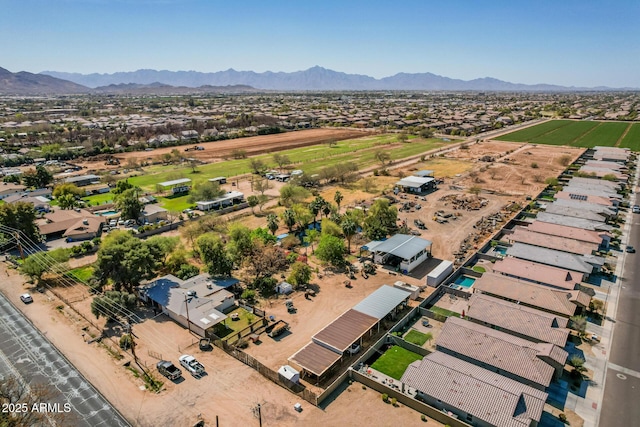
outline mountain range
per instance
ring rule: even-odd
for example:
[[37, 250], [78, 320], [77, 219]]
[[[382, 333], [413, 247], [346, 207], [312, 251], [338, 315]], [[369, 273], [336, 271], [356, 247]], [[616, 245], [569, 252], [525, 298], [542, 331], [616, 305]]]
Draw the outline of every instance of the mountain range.
[[120, 72], [109, 74], [87, 74], [46, 71], [39, 74], [24, 72], [12, 73], [0, 67], [0, 93], [19, 95], [86, 93], [178, 94], [197, 93], [241, 93], [265, 90], [272, 91], [406, 90], [441, 91], [506, 91], [513, 92], [526, 91], [551, 92], [631, 90], [638, 90], [633, 88], [583, 87], [571, 87], [547, 84], [539, 84], [531, 85], [508, 82], [488, 77], [469, 80], [454, 79], [430, 73], [399, 73], [392, 76], [377, 79], [367, 75], [343, 73], [316, 66], [306, 70], [293, 72], [261, 72], [228, 70], [208, 73], [193, 71], [175, 71], [143, 69], [131, 72]]

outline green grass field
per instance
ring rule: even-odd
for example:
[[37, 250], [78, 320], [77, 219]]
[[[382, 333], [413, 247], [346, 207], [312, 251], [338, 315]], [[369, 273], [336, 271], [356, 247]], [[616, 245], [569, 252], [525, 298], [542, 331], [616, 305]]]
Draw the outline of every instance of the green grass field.
[[69, 271], [70, 274], [75, 277], [79, 280], [85, 283], [89, 282], [88, 281], [92, 276], [94, 272], [94, 267], [92, 266], [83, 266], [85, 267], [81, 267], [70, 270]]
[[114, 194], [110, 192], [106, 193], [93, 195], [83, 198], [84, 201], [89, 203], [92, 205], [90, 206], [95, 206], [112, 202], [114, 197]]
[[[327, 144], [322, 144], [281, 151], [280, 153], [289, 157], [295, 168], [299, 168], [310, 174], [316, 173], [322, 168], [343, 162], [352, 161], [356, 162], [361, 169], [375, 165], [375, 149], [379, 147], [388, 150], [393, 160], [399, 159], [419, 154], [448, 144], [452, 144], [457, 141], [446, 142], [436, 138], [426, 139], [414, 138], [408, 143], [397, 144], [397, 134], [389, 134], [342, 141], [330, 148]], [[159, 182], [181, 178], [187, 178], [192, 179], [192, 185], [202, 182], [212, 177], [219, 176], [229, 177], [244, 174], [251, 172], [250, 159], [234, 159], [198, 166], [195, 174], [189, 166], [159, 165], [147, 168], [145, 174], [129, 178], [129, 182], [148, 191], [156, 191], [155, 187]], [[263, 154], [253, 157], [262, 160], [272, 168], [276, 168], [271, 154]]]
[[615, 146], [619, 143], [619, 147], [627, 147], [640, 152], [640, 124], [635, 124], [624, 122], [573, 121], [569, 120], [553, 120], [499, 137], [496, 140], [518, 142], [525, 142], [552, 145], [565, 145], [569, 146], [591, 148], [595, 146]]
[[400, 380], [407, 367], [412, 363], [423, 358], [424, 357], [398, 346], [393, 346], [376, 360], [370, 367], [397, 380]]
[[621, 142], [620, 147], [633, 149], [631, 150], [636, 151], [640, 151], [640, 123], [632, 124], [626, 135], [624, 137]]

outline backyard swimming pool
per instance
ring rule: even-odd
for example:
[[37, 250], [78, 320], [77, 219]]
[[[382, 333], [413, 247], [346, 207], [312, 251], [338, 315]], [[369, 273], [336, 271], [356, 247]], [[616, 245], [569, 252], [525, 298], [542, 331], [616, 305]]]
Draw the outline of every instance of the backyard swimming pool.
[[110, 210], [106, 211], [102, 211], [96, 212], [97, 215], [104, 216], [109, 216], [118, 214], [118, 211]]
[[458, 286], [455, 288], [462, 288], [467, 289], [471, 287], [474, 283], [476, 279], [471, 277], [465, 276], [459, 276], [453, 284]]
[[505, 247], [500, 246], [496, 246], [494, 249], [495, 252], [500, 254], [502, 255], [506, 255], [507, 248]]

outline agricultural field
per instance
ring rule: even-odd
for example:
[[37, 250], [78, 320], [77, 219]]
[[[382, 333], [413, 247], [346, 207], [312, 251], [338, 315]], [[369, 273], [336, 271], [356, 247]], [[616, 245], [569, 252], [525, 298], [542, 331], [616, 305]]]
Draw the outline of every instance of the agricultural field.
[[626, 134], [623, 138], [620, 144], [620, 147], [625, 148], [629, 148], [635, 151], [640, 151], [640, 123], [636, 123], [631, 125]]
[[523, 142], [551, 145], [563, 145], [588, 148], [596, 146], [616, 146], [633, 148], [635, 150], [640, 150], [640, 129], [637, 124], [618, 122], [577, 121], [567, 120], [554, 120], [501, 136], [495, 139], [500, 141]]

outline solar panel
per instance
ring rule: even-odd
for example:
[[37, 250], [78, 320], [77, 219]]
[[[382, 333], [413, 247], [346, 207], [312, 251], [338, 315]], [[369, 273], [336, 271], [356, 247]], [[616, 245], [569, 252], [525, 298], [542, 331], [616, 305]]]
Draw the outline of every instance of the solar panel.
[[584, 195], [576, 194], [569, 194], [569, 197], [574, 200], [585, 201], [587, 200], [588, 196]]

